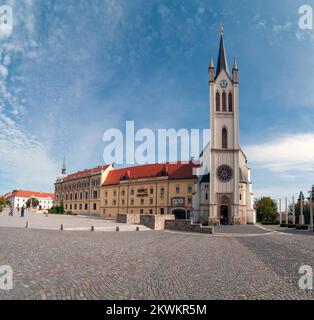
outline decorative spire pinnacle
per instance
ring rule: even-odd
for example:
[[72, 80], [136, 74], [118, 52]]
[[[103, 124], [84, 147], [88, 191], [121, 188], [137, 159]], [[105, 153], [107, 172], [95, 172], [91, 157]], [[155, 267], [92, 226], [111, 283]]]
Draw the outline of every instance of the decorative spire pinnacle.
[[214, 68], [214, 62], [212, 57], [211, 56], [210, 63], [210, 68]]
[[224, 26], [222, 23], [220, 27], [221, 36], [225, 35], [224, 34]]
[[234, 60], [233, 68], [234, 70], [238, 70], [238, 67], [236, 57]]

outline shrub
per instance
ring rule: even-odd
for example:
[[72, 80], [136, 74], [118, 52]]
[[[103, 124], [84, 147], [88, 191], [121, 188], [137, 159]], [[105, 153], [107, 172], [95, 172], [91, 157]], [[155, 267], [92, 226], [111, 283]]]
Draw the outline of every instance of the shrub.
[[281, 222], [280, 227], [286, 227], [289, 226], [285, 223], [282, 223]]
[[263, 220], [262, 225], [279, 225], [280, 224], [279, 221], [274, 221], [272, 222], [268, 221], [264, 221]]
[[72, 211], [68, 211], [67, 210], [66, 215], [73, 215], [73, 212]]
[[296, 228], [296, 225], [294, 224], [288, 224], [288, 228]]
[[308, 230], [309, 228], [309, 226], [307, 225], [296, 225], [296, 229], [299, 230]]
[[48, 210], [48, 213], [51, 214], [64, 214], [64, 210], [61, 210], [64, 208], [57, 206], [53, 206], [52, 208]]

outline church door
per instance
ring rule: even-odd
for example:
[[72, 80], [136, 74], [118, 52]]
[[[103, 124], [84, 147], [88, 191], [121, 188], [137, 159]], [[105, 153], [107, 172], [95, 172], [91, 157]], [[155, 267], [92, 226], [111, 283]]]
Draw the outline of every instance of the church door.
[[220, 210], [220, 221], [221, 225], [228, 225], [229, 223], [229, 206], [227, 205], [221, 205]]

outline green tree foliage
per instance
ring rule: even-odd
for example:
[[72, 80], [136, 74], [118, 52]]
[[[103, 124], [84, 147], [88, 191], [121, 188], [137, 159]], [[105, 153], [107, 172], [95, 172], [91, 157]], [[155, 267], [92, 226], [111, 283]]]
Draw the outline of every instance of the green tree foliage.
[[276, 220], [277, 214], [277, 204], [275, 200], [274, 200], [270, 197], [262, 197], [260, 198], [255, 200], [256, 211], [257, 215], [257, 221], [260, 222], [273, 222]]
[[39, 200], [35, 198], [31, 198], [27, 200], [26, 205], [27, 208], [37, 208], [38, 205], [39, 207]]

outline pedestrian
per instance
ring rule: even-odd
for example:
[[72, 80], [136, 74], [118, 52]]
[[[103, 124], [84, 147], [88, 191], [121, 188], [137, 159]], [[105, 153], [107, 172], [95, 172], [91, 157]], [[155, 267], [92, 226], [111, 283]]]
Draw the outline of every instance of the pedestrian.
[[22, 206], [21, 211], [21, 217], [24, 217], [25, 210], [24, 206]]
[[13, 208], [14, 207], [10, 206], [9, 216], [13, 216]]

